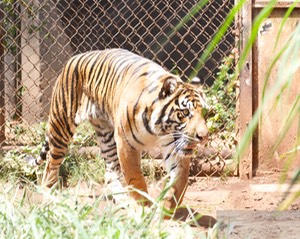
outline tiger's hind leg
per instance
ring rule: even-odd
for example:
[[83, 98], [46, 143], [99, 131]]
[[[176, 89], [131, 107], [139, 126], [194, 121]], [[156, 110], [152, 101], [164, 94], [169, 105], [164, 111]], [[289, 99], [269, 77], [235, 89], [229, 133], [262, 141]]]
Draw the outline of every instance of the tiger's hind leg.
[[75, 129], [75, 124], [68, 122], [59, 120], [59, 116], [53, 117], [50, 115], [48, 123], [48, 128], [46, 141], [45, 145], [48, 145], [49, 153], [42, 181], [42, 186], [51, 187], [58, 182], [59, 174], [59, 170], [61, 165], [63, 161], [68, 148], [68, 145], [74, 133]]
[[117, 152], [117, 148], [114, 136], [114, 131], [113, 127], [109, 125], [106, 121], [98, 119], [99, 120], [90, 120], [90, 122], [93, 126], [96, 132], [98, 143], [100, 148], [101, 154], [105, 161], [105, 170], [106, 168], [105, 177], [105, 183], [108, 189], [114, 200], [114, 201], [119, 202], [126, 200], [127, 196], [123, 192], [124, 192], [124, 188], [121, 182], [123, 179], [123, 175], [120, 167], [119, 160]]

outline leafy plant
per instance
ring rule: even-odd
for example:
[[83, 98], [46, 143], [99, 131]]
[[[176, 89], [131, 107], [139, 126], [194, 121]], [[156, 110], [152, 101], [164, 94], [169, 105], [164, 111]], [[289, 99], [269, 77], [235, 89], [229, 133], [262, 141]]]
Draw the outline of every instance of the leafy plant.
[[63, 180], [67, 180], [68, 184], [73, 186], [77, 184], [78, 182], [83, 181], [88, 182], [103, 183], [104, 181], [105, 166], [103, 158], [99, 155], [95, 155], [87, 153], [79, 154], [77, 150], [69, 153], [65, 158], [60, 170], [60, 175], [62, 176]]
[[72, 142], [73, 145], [88, 146], [97, 146], [98, 144], [96, 138], [95, 132], [91, 124], [87, 122], [83, 122], [76, 128], [76, 132], [73, 137]]
[[215, 133], [220, 131], [235, 132], [235, 121], [237, 116], [236, 109], [236, 101], [237, 97], [236, 95], [237, 79], [233, 71], [233, 62], [234, 58], [231, 56], [225, 58], [219, 68], [216, 79], [211, 87], [207, 87], [205, 90], [207, 98], [208, 103], [211, 107], [209, 112], [207, 114], [207, 124], [209, 129], [211, 133]]

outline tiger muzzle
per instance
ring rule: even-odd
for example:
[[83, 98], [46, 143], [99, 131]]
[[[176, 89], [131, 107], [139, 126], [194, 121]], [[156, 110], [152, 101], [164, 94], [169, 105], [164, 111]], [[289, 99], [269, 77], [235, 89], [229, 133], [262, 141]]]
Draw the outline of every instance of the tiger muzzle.
[[208, 140], [208, 133], [204, 134], [199, 134], [198, 132], [195, 136], [195, 137], [199, 142], [201, 144], [205, 144]]

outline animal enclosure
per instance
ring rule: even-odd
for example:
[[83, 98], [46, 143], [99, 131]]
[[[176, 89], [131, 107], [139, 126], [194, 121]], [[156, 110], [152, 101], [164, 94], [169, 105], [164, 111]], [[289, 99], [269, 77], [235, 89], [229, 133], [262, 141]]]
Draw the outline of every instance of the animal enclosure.
[[[214, 90], [210, 95], [208, 102], [219, 106], [219, 111], [211, 113], [212, 119], [210, 123], [215, 137], [213, 151], [208, 152], [216, 161], [216, 171], [225, 167], [225, 159], [230, 153], [230, 149], [224, 151], [223, 139], [228, 138], [233, 142], [235, 135], [235, 121], [236, 115], [235, 108], [236, 100], [235, 83], [230, 71], [235, 61], [234, 57], [235, 37], [234, 24], [230, 25], [228, 30], [213, 52], [209, 53], [206, 62], [199, 62], [199, 58], [203, 54], [234, 4], [234, 0], [226, 1], [210, 1], [206, 4], [200, 4], [196, 1], [176, 1], [172, 2], [150, 1], [70, 1], [32, 1], [23, 2], [15, 1], [3, 1], [0, 8], [2, 22], [1, 40], [2, 44], [1, 63], [1, 119], [0, 124], [1, 146], [15, 147], [25, 145], [37, 145], [43, 137], [44, 128], [48, 113], [53, 85], [65, 62], [73, 55], [92, 50], [110, 48], [124, 48], [150, 59], [156, 62], [172, 72], [181, 76], [184, 81], [188, 81], [192, 77], [197, 76], [208, 92], [212, 86]], [[230, 94], [222, 95], [226, 90], [228, 84], [234, 90]]]
[[[255, 46], [247, 61], [247, 67], [242, 71], [238, 82], [232, 71], [249, 36], [253, 19], [269, 1], [257, 1], [247, 3], [216, 46], [210, 53], [207, 48], [225, 21], [229, 13], [235, 4], [235, 0], [217, 1], [173, 1], [169, 2], [155, 1], [95, 1], [91, 0], [77, 1], [55, 0], [39, 1], [34, 0], [18, 1], [3, 0], [0, 4], [1, 31], [0, 36], [1, 43], [0, 52], [0, 148], [5, 149], [15, 149], [21, 146], [35, 146], [40, 144], [43, 139], [53, 85], [65, 62], [73, 55], [92, 50], [110, 48], [124, 48], [154, 61], [187, 81], [196, 76], [200, 79], [207, 93], [208, 103], [214, 108], [208, 112], [208, 123], [211, 133], [210, 144], [200, 156], [201, 164], [194, 168], [195, 172], [221, 172], [230, 161], [240, 135], [244, 133], [255, 109], [259, 105], [258, 96], [261, 92], [261, 84], [264, 72], [259, 70], [258, 64], [266, 64], [265, 48], [278, 31], [280, 22], [286, 10], [291, 4], [284, 1], [279, 1], [274, 12], [261, 28], [261, 33]], [[261, 164], [264, 168], [277, 167], [276, 160], [265, 166], [258, 161], [266, 162], [266, 156], [261, 154], [272, 142], [262, 145], [264, 135], [255, 136], [246, 155], [241, 159], [238, 173], [243, 177], [251, 177]], [[84, 138], [83, 147], [95, 145], [92, 132], [86, 135], [86, 129], [84, 133], [79, 133], [79, 137]], [[298, 20], [299, 7], [296, 6], [295, 12], [288, 22], [291, 31]], [[206, 61], [201, 62], [201, 57], [207, 53]], [[295, 136], [292, 132], [289, 136], [292, 140]]]

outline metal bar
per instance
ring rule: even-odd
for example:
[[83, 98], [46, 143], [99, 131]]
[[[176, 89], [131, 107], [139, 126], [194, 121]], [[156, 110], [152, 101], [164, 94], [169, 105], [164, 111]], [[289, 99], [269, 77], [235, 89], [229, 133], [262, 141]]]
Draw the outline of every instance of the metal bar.
[[15, 57], [15, 74], [14, 78], [16, 87], [16, 101], [15, 116], [15, 120], [21, 122], [22, 120], [22, 110], [23, 106], [22, 99], [22, 61], [21, 56], [22, 58], [21, 39], [21, 9], [21, 4], [16, 1], [15, 1], [13, 7], [14, 5], [14, 10], [13, 23], [15, 27]]
[[[278, 0], [274, 8], [288, 8], [292, 6], [292, 3], [293, 5], [295, 1], [287, 0]], [[269, 4], [270, 0], [254, 0], [253, 5], [254, 8], [263, 8]], [[300, 8], [300, 3], [297, 3], [295, 7], [296, 8]]]
[[[239, 119], [240, 137], [243, 137], [247, 129], [249, 123], [252, 117], [252, 52], [250, 51], [248, 57], [247, 55], [246, 63], [240, 74], [240, 84], [239, 107]], [[241, 25], [242, 27], [240, 39], [240, 53], [244, 50], [248, 40], [250, 38], [252, 25], [252, 1], [247, 1], [244, 5], [241, 11]], [[253, 175], [252, 162], [252, 141], [251, 141], [245, 153], [241, 156], [239, 164], [239, 174], [240, 178], [251, 179]]]
[[4, 16], [3, 2], [0, 2], [0, 148], [2, 148], [2, 146], [5, 141], [5, 94], [4, 65], [4, 36], [5, 32], [3, 24]]

